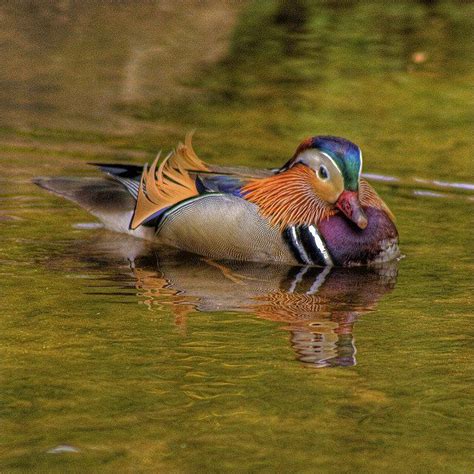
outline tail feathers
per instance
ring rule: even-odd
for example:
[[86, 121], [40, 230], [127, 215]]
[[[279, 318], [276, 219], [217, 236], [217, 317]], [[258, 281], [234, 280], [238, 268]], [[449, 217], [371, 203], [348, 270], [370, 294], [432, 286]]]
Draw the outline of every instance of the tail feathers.
[[154, 230], [143, 226], [132, 232], [129, 227], [134, 212], [135, 201], [128, 191], [119, 183], [105, 178], [59, 178], [37, 178], [32, 181], [39, 186], [59, 196], [63, 197], [76, 203], [98, 218], [104, 223], [105, 227], [111, 230], [130, 234], [136, 237], [152, 240], [153, 238]]
[[143, 171], [143, 166], [121, 164], [89, 163], [91, 165], [99, 167], [101, 171], [110, 175], [114, 177], [118, 177], [136, 180], [139, 182]]
[[35, 184], [55, 194], [70, 200], [78, 204], [95, 215], [103, 213], [113, 213], [133, 210], [135, 203], [134, 199], [120, 183], [106, 179], [100, 178], [69, 178], [55, 177], [51, 178], [45, 177], [41, 177], [33, 180]]

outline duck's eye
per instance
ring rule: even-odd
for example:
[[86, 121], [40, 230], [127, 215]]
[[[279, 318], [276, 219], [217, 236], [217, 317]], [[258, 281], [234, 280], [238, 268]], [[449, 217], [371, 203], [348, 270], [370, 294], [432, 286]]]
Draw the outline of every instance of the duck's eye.
[[317, 173], [319, 178], [324, 181], [328, 179], [329, 177], [329, 173], [327, 169], [324, 165], [321, 165]]

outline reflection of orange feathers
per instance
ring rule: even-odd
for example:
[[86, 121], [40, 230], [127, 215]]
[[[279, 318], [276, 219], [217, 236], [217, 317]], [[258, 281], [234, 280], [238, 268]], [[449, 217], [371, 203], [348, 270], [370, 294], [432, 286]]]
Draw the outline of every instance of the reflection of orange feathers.
[[268, 320], [286, 322], [296, 325], [298, 324], [305, 325], [314, 319], [323, 319], [329, 316], [328, 309], [328, 305], [326, 300], [317, 295], [308, 295], [304, 293], [290, 293], [282, 290], [278, 290], [253, 298], [258, 302], [250, 307], [258, 316]]
[[132, 270], [136, 280], [135, 286], [137, 290], [137, 296], [142, 298], [141, 302], [149, 309], [156, 307], [161, 310], [170, 309], [175, 317], [176, 324], [185, 328], [186, 316], [190, 313], [194, 311], [198, 300], [196, 298], [181, 295], [179, 291], [169, 288], [169, 282], [155, 271], [150, 271], [137, 268], [133, 268]]
[[152, 215], [162, 209], [194, 196], [198, 195], [194, 179], [190, 176], [189, 171], [208, 171], [207, 167], [196, 155], [191, 144], [192, 134], [186, 134], [185, 145], [179, 144], [175, 152], [169, 155], [158, 166], [159, 154], [150, 168], [146, 165], [143, 170], [134, 215], [130, 225], [131, 229], [135, 229]]

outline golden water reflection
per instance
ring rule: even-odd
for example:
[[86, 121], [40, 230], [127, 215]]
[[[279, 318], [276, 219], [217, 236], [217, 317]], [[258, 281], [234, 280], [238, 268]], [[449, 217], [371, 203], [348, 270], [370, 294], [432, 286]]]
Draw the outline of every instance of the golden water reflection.
[[356, 364], [356, 348], [353, 328], [359, 316], [374, 310], [382, 297], [395, 287], [397, 275], [397, 261], [378, 268], [335, 269], [308, 267], [295, 267], [244, 262], [220, 262], [170, 249], [154, 248], [146, 243], [132, 239], [114, 236], [110, 240], [110, 234], [104, 232], [104, 238], [94, 242], [94, 250], [87, 248], [88, 259], [122, 259], [127, 262], [139, 302], [151, 310], [169, 310], [174, 316], [176, 325], [185, 336], [188, 317], [195, 311], [204, 312], [229, 311], [250, 314], [266, 320], [281, 323], [281, 327], [289, 332], [290, 343], [298, 361], [313, 367], [352, 366]]

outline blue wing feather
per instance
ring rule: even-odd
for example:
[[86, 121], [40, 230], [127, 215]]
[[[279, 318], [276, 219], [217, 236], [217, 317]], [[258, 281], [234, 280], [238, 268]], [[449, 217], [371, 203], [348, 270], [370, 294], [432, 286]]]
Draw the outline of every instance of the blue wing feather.
[[216, 192], [235, 195], [241, 197], [240, 190], [244, 183], [242, 179], [235, 176], [225, 175], [201, 175], [196, 178], [196, 183], [198, 191], [202, 194], [208, 192]]

